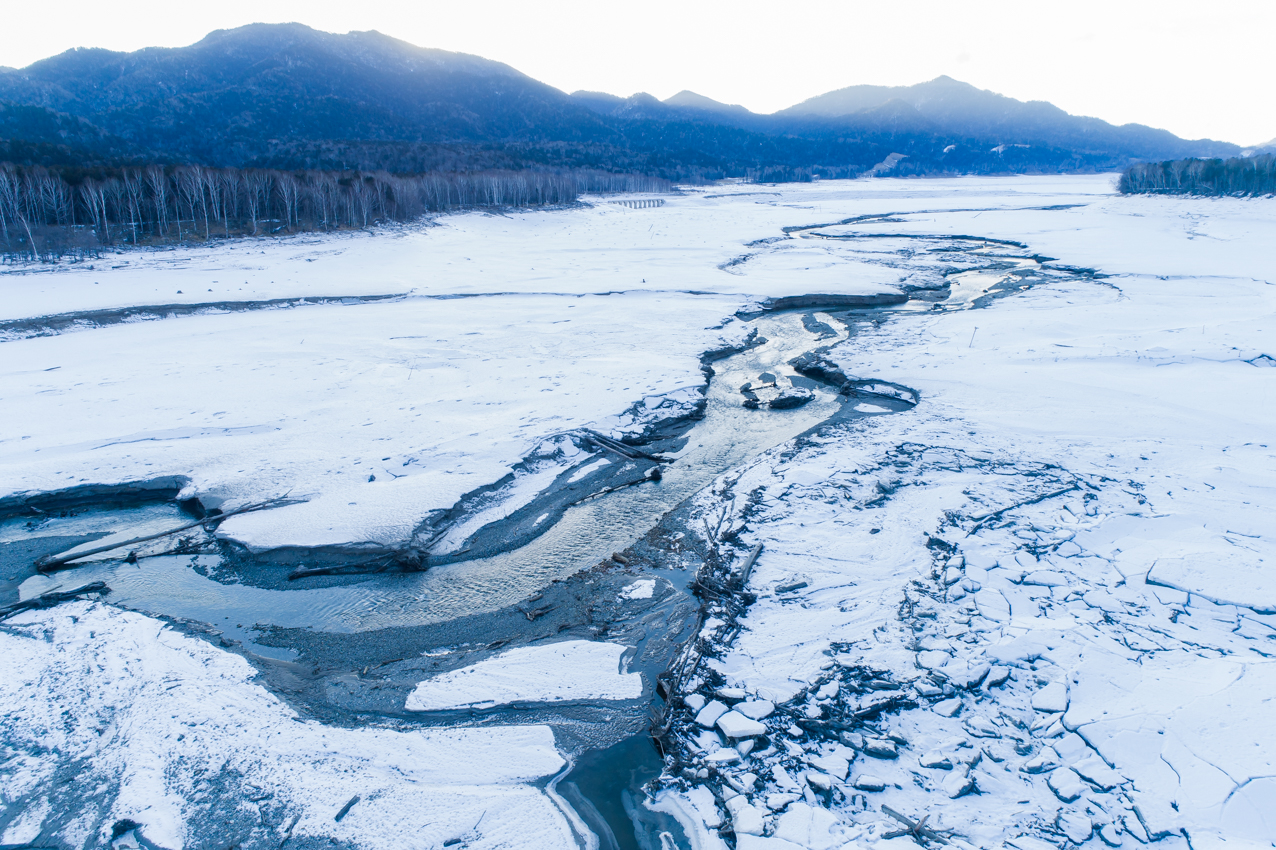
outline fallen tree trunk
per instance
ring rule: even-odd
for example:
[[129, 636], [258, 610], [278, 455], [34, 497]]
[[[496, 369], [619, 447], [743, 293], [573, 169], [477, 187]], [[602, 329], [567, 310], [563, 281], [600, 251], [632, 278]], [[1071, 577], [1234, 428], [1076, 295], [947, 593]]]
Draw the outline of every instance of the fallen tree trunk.
[[168, 530], [86, 550], [57, 557], [46, 557], [40, 559], [34, 564], [38, 572], [46, 573], [75, 566], [72, 562], [94, 555], [158, 539], [197, 527], [201, 527], [220, 522], [232, 516], [265, 509], [279, 505], [285, 501], [283, 497], [245, 506]]
[[0, 620], [24, 610], [49, 608], [61, 602], [77, 598], [82, 595], [93, 593], [105, 594], [110, 592], [110, 588], [102, 581], [96, 581], [68, 591], [56, 591], [45, 593], [40, 596], [13, 604], [0, 609]]
[[763, 548], [763, 544], [759, 541], [755, 546], [747, 558], [742, 568], [740, 579], [740, 585], [742, 588], [747, 587], [754, 565]]
[[588, 440], [603, 448], [608, 449], [631, 460], [642, 459], [650, 460], [659, 463], [670, 462], [667, 458], [646, 453], [637, 448], [613, 439], [590, 429], [581, 429]]

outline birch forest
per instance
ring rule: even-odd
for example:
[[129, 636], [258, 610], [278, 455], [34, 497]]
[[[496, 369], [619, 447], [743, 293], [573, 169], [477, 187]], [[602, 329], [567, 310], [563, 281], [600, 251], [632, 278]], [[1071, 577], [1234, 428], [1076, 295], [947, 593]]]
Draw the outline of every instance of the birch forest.
[[1264, 154], [1255, 156], [1224, 159], [1184, 159], [1161, 162], [1138, 163], [1127, 168], [1120, 177], [1118, 188], [1122, 194], [1178, 194], [1224, 196], [1276, 195], [1276, 155]]
[[86, 176], [42, 168], [0, 164], [0, 254], [7, 260], [52, 260], [69, 256], [96, 256], [106, 248], [204, 241], [234, 237], [369, 227], [378, 223], [410, 221], [426, 215], [473, 208], [520, 208], [570, 204], [586, 193], [670, 191], [670, 182], [659, 178], [590, 170], [529, 170], [415, 174], [216, 168], [196, 166], [122, 168]]

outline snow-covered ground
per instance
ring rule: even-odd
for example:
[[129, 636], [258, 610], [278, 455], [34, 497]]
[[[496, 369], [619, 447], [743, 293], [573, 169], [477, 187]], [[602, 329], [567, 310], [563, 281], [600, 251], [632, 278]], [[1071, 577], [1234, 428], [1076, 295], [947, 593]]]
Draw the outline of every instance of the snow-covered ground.
[[[218, 845], [279, 846], [286, 839], [318, 838], [368, 848], [434, 847], [459, 838], [471, 847], [574, 847], [574, 838], [558, 808], [532, 783], [564, 766], [547, 726], [415, 731], [327, 726], [302, 718], [252, 680], [256, 672], [243, 658], [176, 632], [152, 618], [102, 605], [76, 602], [42, 613], [16, 615], [0, 631], [0, 650], [7, 670], [0, 680], [5, 732], [4, 801], [35, 794], [36, 802], [8, 822], [0, 842], [7, 846], [104, 847], [111, 841], [110, 825], [126, 820], [140, 824], [143, 838], [163, 848]], [[356, 795], [359, 799], [339, 821], [335, 818]]]
[[[227, 521], [220, 532], [259, 550], [277, 546], [406, 542], [417, 524], [474, 489], [497, 481], [545, 441], [582, 427], [621, 432], [636, 425], [621, 418], [630, 405], [702, 385], [699, 354], [740, 338], [739, 325], [711, 332], [750, 297], [803, 292], [802, 284], [769, 267], [748, 284], [717, 269], [755, 236], [771, 236], [806, 212], [693, 195], [656, 210], [631, 210], [606, 203], [576, 211], [446, 217], [435, 227], [395, 234], [237, 243], [221, 248], [120, 255], [118, 263], [0, 276], [0, 315], [16, 320], [67, 313], [172, 304], [217, 303], [198, 315], [106, 325], [95, 329], [5, 342], [0, 394], [19, 414], [0, 423], [1, 494], [149, 478], [161, 471], [190, 477], [189, 494], [230, 507], [287, 493], [305, 503]], [[320, 304], [244, 311], [224, 302], [403, 293], [389, 302]], [[848, 272], [820, 286], [849, 294], [888, 291], [899, 276], [886, 269], [867, 275]], [[788, 268], [815, 261], [795, 254]]]
[[[700, 847], [722, 846], [717, 827], [733, 827], [738, 849], [902, 845], [882, 804], [976, 847], [1076, 843], [1269, 846], [1276, 840], [1276, 736], [1269, 729], [1276, 609], [1273, 449], [1276, 201], [1117, 198], [1103, 176], [858, 182], [697, 190], [646, 211], [612, 206], [506, 216], [461, 215], [401, 233], [238, 243], [206, 250], [125, 255], [87, 267], [0, 275], [0, 399], [0, 495], [179, 474], [192, 480], [188, 493], [237, 505], [287, 493], [305, 503], [227, 520], [221, 532], [252, 547], [404, 542], [423, 520], [575, 429], [632, 430], [632, 404], [701, 387], [700, 353], [743, 339], [749, 323], [731, 315], [785, 295], [868, 294], [952, 284], [953, 299], [864, 322], [825, 356], [848, 376], [911, 386], [922, 398], [912, 411], [857, 420], [765, 454], [699, 496], [696, 508], [737, 537], [739, 556], [764, 543], [748, 587], [758, 598], [741, 616], [709, 619], [705, 636], [725, 641], [679, 723], [697, 760], [650, 805], [679, 814]], [[93, 847], [105, 838], [57, 817], [60, 788], [91, 788], [82, 823], [132, 819], [161, 847], [204, 846], [201, 829], [218, 818], [244, 825], [244, 847], [293, 834], [355, 846], [559, 846], [573, 843], [567, 818], [533, 784], [562, 765], [546, 726], [440, 730], [348, 729], [299, 718], [256, 682], [242, 659], [141, 615], [86, 601], [16, 616], [2, 626], [4, 844], [41, 840]], [[386, 295], [397, 300], [251, 309], [233, 306], [31, 337], [10, 320], [153, 305]], [[487, 697], [467, 692], [453, 702], [500, 701], [547, 689], [477, 664], [465, 678], [490, 680]], [[508, 487], [508, 510], [545, 482], [529, 473]], [[694, 719], [716, 697], [728, 717]], [[988, 287], [1013, 290], [975, 311]], [[624, 679], [610, 647], [605, 677]]]
[[[926, 213], [857, 229], [877, 233], [970, 234], [1024, 242], [1035, 252], [1116, 275], [1100, 281], [1073, 278], [1039, 285], [980, 310], [943, 313], [864, 327], [827, 356], [848, 375], [894, 381], [919, 390], [924, 401], [907, 413], [826, 431], [800, 448], [772, 452], [700, 497], [703, 512], [716, 520], [726, 504], [746, 526], [738, 551], [765, 544], [748, 586], [760, 597], [739, 620], [739, 634], [709, 665], [743, 699], [761, 697], [783, 705], [769, 720], [770, 749], [726, 764], [725, 809], [734, 814], [739, 847], [785, 848], [785, 801], [832, 791], [835, 814], [805, 846], [875, 843], [901, 824], [880, 812], [881, 803], [977, 846], [1075, 843], [1270, 846], [1276, 835], [1276, 735], [1269, 726], [1276, 653], [1276, 454], [1272, 442], [1276, 373], [1269, 368], [1276, 322], [1276, 203], [1112, 198], [1078, 209], [1001, 213]], [[704, 763], [725, 763], [723, 736], [699, 734]], [[828, 759], [849, 758], [849, 771], [828, 769]], [[736, 626], [709, 620], [720, 635]]]

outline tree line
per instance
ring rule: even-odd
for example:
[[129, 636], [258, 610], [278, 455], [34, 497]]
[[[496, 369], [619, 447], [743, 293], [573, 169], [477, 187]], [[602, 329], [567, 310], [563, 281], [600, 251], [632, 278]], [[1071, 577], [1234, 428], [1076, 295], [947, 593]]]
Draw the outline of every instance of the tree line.
[[404, 175], [385, 172], [296, 171], [155, 165], [84, 172], [5, 164], [0, 164], [0, 254], [7, 259], [54, 259], [66, 256], [91, 256], [110, 246], [160, 244], [253, 235], [368, 227], [379, 222], [412, 220], [427, 214], [477, 208], [515, 208], [569, 204], [585, 193], [668, 192], [672, 184], [660, 178], [583, 169], [502, 170]]
[[1118, 189], [1122, 194], [1176, 194], [1222, 196], [1228, 195], [1245, 196], [1276, 194], [1276, 155], [1265, 154], [1257, 156], [1223, 159], [1189, 159], [1135, 164], [1126, 169], [1119, 178]]

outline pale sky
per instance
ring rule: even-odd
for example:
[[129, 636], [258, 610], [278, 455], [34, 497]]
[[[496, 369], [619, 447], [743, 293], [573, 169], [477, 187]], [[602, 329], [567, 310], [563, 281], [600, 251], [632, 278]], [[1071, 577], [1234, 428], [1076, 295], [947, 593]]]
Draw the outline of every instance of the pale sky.
[[1276, 108], [1271, 41], [1276, 28], [1276, 0], [1215, 0], [1207, 4], [1177, 0], [806, 0], [791, 4], [750, 0], [616, 0], [612, 2], [488, 0], [223, 0], [213, 3], [175, 3], [170, 0], [48, 0], [7, 6], [0, 35], [0, 65], [19, 67], [78, 45], [124, 50], [192, 44], [211, 30], [258, 22], [296, 21], [331, 32], [374, 29], [418, 45], [476, 54], [503, 62], [561, 90], [591, 89], [625, 96], [643, 90], [663, 99], [684, 88], [759, 112], [772, 112], [820, 93], [854, 84], [907, 85], [944, 74], [1022, 100], [1047, 100], [1072, 113], [1161, 127], [1187, 138], [1209, 137], [1251, 146], [1276, 138]]

